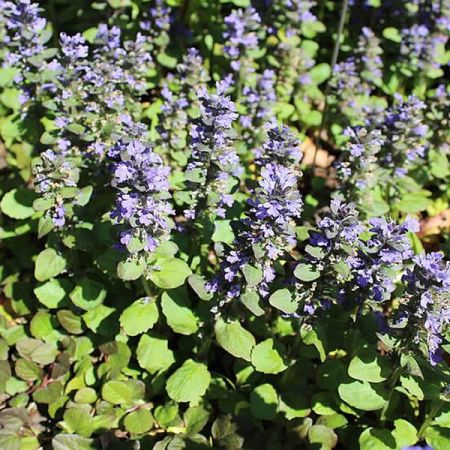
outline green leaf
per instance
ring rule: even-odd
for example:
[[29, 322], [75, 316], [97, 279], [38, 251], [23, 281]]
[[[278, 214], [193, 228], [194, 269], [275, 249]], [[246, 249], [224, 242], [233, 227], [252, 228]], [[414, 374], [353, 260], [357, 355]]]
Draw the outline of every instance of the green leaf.
[[399, 30], [393, 27], [388, 27], [383, 30], [383, 37], [394, 42], [399, 43], [401, 42], [402, 38], [400, 33]]
[[35, 264], [35, 278], [39, 281], [45, 281], [51, 278], [56, 276], [62, 272], [66, 269], [66, 260], [61, 256], [52, 248], [47, 248], [40, 253], [37, 258]]
[[58, 400], [61, 396], [63, 392], [63, 387], [61, 382], [57, 381], [49, 384], [44, 387], [41, 387], [34, 391], [32, 396], [34, 401], [38, 403], [46, 404], [50, 404]]
[[310, 75], [312, 81], [317, 85], [322, 83], [327, 80], [330, 76], [331, 72], [330, 65], [326, 63], [321, 63], [319, 64], [318, 64], [309, 71], [309, 75]]
[[172, 69], [175, 68], [175, 67], [177, 63], [177, 59], [163, 52], [159, 52], [157, 55], [157, 59], [158, 63], [165, 67]]
[[296, 391], [285, 391], [280, 393], [279, 404], [279, 411], [284, 413], [287, 420], [291, 420], [295, 418], [302, 418], [306, 417], [311, 414], [311, 410], [309, 400], [306, 396]]
[[154, 374], [158, 372], [167, 370], [175, 361], [173, 353], [168, 347], [168, 341], [162, 338], [158, 338], [146, 335], [143, 335], [140, 339], [136, 352], [139, 365], [151, 374]]
[[136, 280], [143, 274], [144, 269], [143, 265], [137, 263], [132, 261], [121, 261], [117, 267], [117, 276], [121, 279], [125, 281], [129, 281]]
[[92, 388], [88, 387], [83, 387], [76, 392], [74, 399], [76, 403], [83, 404], [90, 404], [95, 403], [97, 399], [97, 395], [96, 391]]
[[36, 194], [32, 191], [22, 188], [14, 189], [5, 194], [0, 202], [0, 206], [3, 213], [9, 217], [15, 219], [25, 219], [31, 217], [35, 212], [33, 206], [33, 202], [36, 198]]
[[23, 380], [28, 381], [32, 381], [40, 379], [42, 375], [42, 370], [39, 365], [32, 361], [27, 360], [19, 357], [15, 364], [15, 372], [18, 377]]
[[298, 308], [298, 304], [292, 297], [292, 293], [288, 289], [284, 288], [285, 289], [280, 289], [274, 292], [269, 298], [269, 303], [274, 307], [282, 311], [287, 314], [291, 314], [295, 312]]
[[77, 335], [83, 333], [83, 324], [81, 316], [75, 314], [69, 310], [58, 310], [56, 314], [58, 320], [61, 325], [68, 333]]
[[235, 321], [228, 323], [221, 319], [215, 324], [215, 333], [218, 344], [229, 353], [236, 357], [241, 358], [247, 361], [251, 361], [251, 352], [256, 343], [255, 339], [252, 334], [242, 327], [239, 322]]
[[145, 433], [150, 430], [153, 426], [153, 418], [151, 414], [148, 410], [144, 409], [139, 409], [126, 415], [124, 419], [124, 423], [125, 429], [129, 432], [133, 434], [141, 434]]
[[55, 330], [57, 324], [53, 316], [49, 312], [41, 310], [37, 312], [33, 318], [30, 323], [30, 331], [33, 337], [46, 340], [45, 338], [51, 335]]
[[175, 258], [163, 258], [157, 260], [158, 270], [153, 271], [150, 277], [153, 283], [157, 286], [164, 289], [173, 289], [183, 285], [187, 277], [192, 274], [192, 272], [187, 264], [182, 260]]
[[363, 450], [394, 450], [398, 448], [396, 444], [395, 440], [390, 431], [386, 429], [380, 429], [368, 428], [360, 435], [359, 439], [360, 449]]
[[44, 283], [39, 284], [34, 290], [34, 292], [40, 303], [41, 303], [50, 309], [58, 309], [63, 307], [67, 305], [68, 295], [71, 288], [71, 284], [69, 280], [61, 279], [51, 279]]
[[183, 417], [186, 425], [186, 434], [190, 435], [194, 435], [200, 432], [208, 422], [210, 416], [210, 412], [202, 406], [200, 405], [191, 407], [185, 412]]
[[388, 359], [377, 354], [376, 351], [365, 348], [359, 350], [350, 362], [348, 369], [348, 374], [353, 378], [357, 380], [370, 382], [379, 383], [387, 379], [391, 372], [391, 366]]
[[257, 387], [251, 392], [250, 397], [250, 408], [253, 416], [259, 419], [268, 420], [273, 420], [277, 413], [278, 403], [278, 396], [276, 391], [271, 384], [266, 383]]
[[407, 421], [403, 419], [398, 419], [394, 421], [394, 429], [392, 432], [396, 442], [397, 448], [401, 448], [408, 447], [414, 445], [418, 441], [417, 430], [412, 424]]
[[251, 361], [256, 370], [263, 373], [272, 374], [276, 374], [284, 371], [287, 367], [284, 363], [281, 350], [276, 344], [275, 346], [273, 339], [269, 338], [254, 347], [251, 354]]
[[247, 264], [243, 266], [242, 271], [245, 278], [248, 286], [250, 287], [254, 287], [258, 285], [262, 280], [263, 276], [263, 273], [261, 269], [252, 266], [248, 264]]
[[188, 281], [189, 284], [201, 300], [208, 301], [212, 299], [213, 295], [212, 293], [208, 293], [205, 288], [205, 279], [201, 276], [196, 274], [192, 274], [194, 275], [189, 276]]
[[256, 292], [250, 291], [251, 292], [246, 292], [240, 296], [240, 300], [255, 316], [259, 316], [263, 315], [265, 311], [264, 310], [260, 305], [260, 298], [258, 294]]
[[217, 243], [218, 242], [222, 242], [231, 245], [235, 238], [232, 228], [230, 224], [230, 220], [216, 220], [214, 224], [215, 230], [211, 238], [213, 242]]
[[190, 308], [187, 292], [183, 289], [179, 289], [163, 293], [161, 299], [161, 304], [162, 310], [166, 318], [168, 325], [177, 333], [185, 335], [189, 335], [195, 333], [198, 329], [198, 320]]
[[169, 396], [172, 400], [179, 402], [191, 402], [196, 401], [204, 395], [211, 381], [211, 376], [205, 364], [195, 362], [191, 359], [189, 359], [168, 378], [166, 385], [166, 389]]
[[83, 277], [77, 284], [73, 291], [70, 293], [70, 298], [75, 305], [84, 310], [90, 310], [95, 308], [101, 304], [106, 297], [107, 292], [103, 284], [99, 283], [91, 278]]
[[310, 264], [304, 263], [299, 263], [296, 267], [294, 271], [294, 276], [302, 281], [307, 282], [313, 281], [319, 278], [320, 276], [320, 272], [314, 268], [314, 266]]
[[120, 317], [120, 323], [123, 330], [128, 336], [136, 336], [145, 332], [152, 328], [158, 320], [159, 314], [156, 302], [146, 297], [137, 300], [123, 311]]
[[314, 445], [314, 449], [315, 448], [322, 450], [330, 450], [334, 448], [337, 444], [338, 438], [334, 431], [330, 428], [324, 425], [314, 425], [309, 428], [308, 433], [309, 442], [312, 444], [320, 444], [320, 447]]
[[397, 206], [400, 211], [408, 213], [413, 213], [420, 212], [425, 210], [429, 207], [432, 202], [431, 199], [427, 198], [424, 196], [417, 193], [407, 193], [402, 197]]
[[349, 404], [351, 406], [358, 409], [368, 411], [374, 411], [382, 408], [385, 406], [387, 399], [387, 393], [380, 389], [377, 389], [366, 382], [354, 381], [339, 385], [338, 391], [342, 400]]
[[96, 445], [94, 445], [93, 439], [91, 439], [72, 434], [57, 434], [52, 440], [52, 446], [53, 450], [96, 450]]
[[63, 426], [65, 430], [70, 433], [75, 433], [84, 437], [88, 437], [92, 434], [93, 430], [93, 425], [92, 418], [88, 411], [79, 407], [73, 407], [68, 409], [64, 412], [63, 421]]
[[450, 441], [450, 429], [446, 428], [442, 428], [437, 426], [431, 426], [426, 429], [425, 437], [428, 444], [435, 450], [448, 450]]
[[[91, 309], [84, 314], [83, 315], [83, 319], [87, 327], [92, 331], [98, 334], [109, 335], [111, 330], [115, 329], [107, 325], [111, 323], [111, 316], [116, 313], [116, 308], [108, 307], [101, 304], [93, 309]], [[110, 319], [109, 321], [106, 319]]]
[[114, 405], [118, 405], [131, 406], [140, 400], [144, 400], [145, 386], [143, 382], [132, 379], [125, 381], [116, 381], [114, 380], [106, 382], [103, 386], [102, 391], [102, 395], [103, 399]]

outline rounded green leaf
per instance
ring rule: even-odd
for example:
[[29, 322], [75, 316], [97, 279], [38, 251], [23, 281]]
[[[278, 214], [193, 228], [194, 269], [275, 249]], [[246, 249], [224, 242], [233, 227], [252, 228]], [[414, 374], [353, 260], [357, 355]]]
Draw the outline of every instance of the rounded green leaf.
[[259, 419], [270, 420], [274, 418], [277, 414], [278, 402], [278, 396], [276, 391], [271, 384], [266, 383], [257, 387], [251, 392], [250, 397], [250, 408], [253, 416]]
[[256, 345], [251, 352], [251, 361], [256, 370], [263, 373], [272, 374], [276, 374], [284, 371], [287, 367], [284, 363], [283, 359], [281, 355], [280, 349], [275, 346], [273, 339], [270, 338]]
[[301, 263], [296, 266], [296, 267], [294, 271], [294, 276], [302, 281], [308, 282], [313, 281], [319, 278], [320, 276], [320, 272], [315, 269], [311, 264]]
[[75, 305], [84, 310], [90, 310], [95, 308], [101, 304], [104, 300], [106, 296], [107, 292], [103, 285], [92, 279], [85, 277], [79, 281], [74, 289], [70, 294], [70, 298]]
[[137, 300], [123, 311], [120, 317], [120, 324], [125, 333], [129, 336], [135, 336], [143, 333], [152, 328], [158, 320], [159, 314], [157, 306], [155, 302], [146, 297]]
[[50, 309], [58, 309], [62, 307], [66, 306], [66, 301], [68, 298], [68, 294], [70, 291], [71, 284], [69, 280], [61, 279], [51, 279], [44, 283], [39, 284], [34, 290], [34, 292], [40, 303], [41, 303]]
[[166, 385], [166, 389], [169, 396], [172, 400], [179, 402], [189, 402], [196, 401], [204, 395], [211, 381], [211, 376], [207, 368], [203, 363], [199, 363], [189, 359], [168, 378]]
[[115, 405], [130, 405], [144, 398], [145, 390], [145, 385], [141, 381], [130, 379], [126, 381], [117, 381], [115, 380], [109, 381], [103, 385], [102, 394], [103, 399]]
[[139, 341], [136, 353], [137, 353], [137, 359], [140, 366], [151, 374], [154, 374], [160, 371], [167, 370], [175, 361], [173, 353], [168, 347], [168, 342], [166, 339], [143, 335]]
[[53, 450], [94, 450], [98, 447], [94, 444], [94, 440], [89, 438], [84, 437], [73, 434], [57, 434], [52, 440], [52, 446]]
[[92, 388], [88, 387], [83, 387], [76, 392], [74, 399], [76, 403], [85, 404], [89, 404], [94, 403], [97, 399], [97, 395], [96, 391]]
[[46, 311], [40, 311], [37, 312], [30, 322], [30, 331], [32, 335], [36, 338], [40, 338], [44, 339], [50, 335], [55, 331], [56, 323], [53, 315]]
[[88, 437], [92, 434], [93, 430], [93, 425], [92, 418], [87, 410], [79, 407], [72, 407], [74, 408], [69, 408], [64, 412], [63, 421], [63, 425], [64, 429], [70, 433], [74, 433], [81, 436]]
[[244, 359], [247, 361], [251, 361], [251, 352], [256, 343], [255, 339], [252, 334], [243, 328], [239, 322], [235, 321], [228, 323], [221, 319], [216, 324], [215, 329], [215, 333], [218, 344], [229, 353], [236, 357]]
[[387, 399], [387, 393], [380, 389], [375, 388], [367, 382], [354, 381], [339, 385], [338, 391], [342, 400], [349, 404], [351, 406], [355, 408], [367, 411], [372, 411], [380, 409], [385, 406]]
[[35, 264], [35, 278], [39, 281], [45, 281], [51, 278], [56, 276], [65, 270], [66, 266], [66, 260], [61, 256], [52, 248], [47, 248], [40, 253], [37, 258]]
[[384, 358], [375, 352], [368, 349], [362, 349], [351, 359], [348, 369], [348, 374], [353, 378], [357, 380], [378, 383], [386, 380], [391, 372], [391, 367], [387, 358]]
[[117, 276], [121, 279], [127, 281], [137, 280], [142, 274], [144, 270], [143, 266], [135, 262], [129, 261], [121, 261], [117, 267]]
[[162, 293], [161, 302], [162, 310], [166, 318], [168, 325], [177, 333], [185, 335], [189, 335], [195, 333], [198, 329], [198, 320], [190, 308], [187, 292], [184, 290], [175, 290]]
[[133, 434], [142, 434], [148, 431], [152, 428], [153, 424], [153, 418], [151, 414], [148, 410], [144, 409], [139, 409], [126, 415], [124, 419], [124, 423], [125, 429], [129, 432]]
[[269, 303], [274, 307], [278, 309], [287, 314], [291, 314], [295, 312], [298, 308], [298, 303], [292, 298], [292, 294], [289, 290], [284, 288], [285, 289], [280, 289], [274, 292], [269, 298]]
[[25, 219], [31, 217], [35, 212], [33, 206], [33, 202], [36, 198], [36, 194], [32, 191], [22, 188], [14, 189], [5, 194], [2, 199], [0, 203], [0, 207], [3, 213], [9, 217], [16, 219]]
[[183, 285], [187, 277], [191, 275], [192, 272], [187, 264], [182, 260], [175, 258], [162, 258], [157, 260], [157, 264], [158, 270], [153, 271], [150, 277], [153, 283], [157, 286], [164, 289], [173, 289]]

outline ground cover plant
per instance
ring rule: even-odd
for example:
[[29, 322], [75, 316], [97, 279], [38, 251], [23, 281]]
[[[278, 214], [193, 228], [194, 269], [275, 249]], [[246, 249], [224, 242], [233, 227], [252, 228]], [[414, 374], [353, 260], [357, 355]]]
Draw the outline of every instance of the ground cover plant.
[[288, 449], [450, 449], [450, 203], [448, 50], [450, 10], [449, 0], [343, 0], [114, 0], [89, 2], [84, 0], [0, 0], [0, 448], [5, 450], [172, 449]]

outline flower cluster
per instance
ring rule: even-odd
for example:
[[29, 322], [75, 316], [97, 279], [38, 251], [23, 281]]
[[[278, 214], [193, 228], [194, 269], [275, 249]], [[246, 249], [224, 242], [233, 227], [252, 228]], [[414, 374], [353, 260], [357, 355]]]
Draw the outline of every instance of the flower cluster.
[[[274, 161], [261, 168], [261, 178], [253, 195], [248, 201], [249, 209], [244, 218], [235, 223], [236, 233], [236, 238], [232, 248], [224, 257], [219, 276], [210, 281], [207, 286], [209, 291], [217, 294], [217, 300], [213, 309], [213, 313], [219, 313], [222, 306], [243, 293], [260, 295], [264, 297], [269, 293], [269, 285], [275, 278], [274, 262], [284, 257], [290, 248], [295, 246], [295, 232], [293, 228], [293, 221], [301, 215], [303, 204], [297, 185], [299, 175], [293, 168], [290, 160], [283, 159], [290, 165], [286, 167]], [[266, 148], [285, 148], [286, 153], [292, 154], [298, 149], [287, 150], [288, 145], [298, 143], [292, 140], [292, 136], [286, 128], [274, 128], [269, 131], [269, 138], [266, 144]], [[249, 281], [248, 271], [256, 271], [258, 281]]]
[[248, 60], [250, 53], [258, 48], [258, 31], [260, 28], [260, 17], [254, 8], [248, 8], [244, 10], [240, 9], [232, 11], [230, 15], [225, 18], [226, 29], [224, 35], [226, 42], [224, 46], [224, 52], [230, 58], [232, 69], [236, 72], [241, 72], [242, 76], [246, 75], [253, 70]]
[[407, 327], [408, 332], [412, 332], [413, 336], [406, 335], [407, 343], [421, 344], [421, 335], [424, 335], [430, 362], [434, 365], [442, 359], [442, 352], [441, 345], [446, 329], [450, 323], [450, 263], [443, 260], [442, 254], [436, 253], [418, 255], [413, 258], [414, 264], [413, 268], [407, 270], [402, 280], [406, 283], [406, 293], [400, 304], [394, 326]]
[[44, 104], [55, 117], [53, 129], [47, 134], [46, 142], [54, 147], [42, 154], [33, 168], [36, 178], [36, 189], [44, 198], [51, 201], [47, 214], [52, 217], [54, 226], [60, 229], [66, 222], [67, 218], [73, 216], [73, 207], [90, 198], [85, 196], [79, 202], [78, 193], [93, 189], [88, 186], [78, 188], [80, 167], [91, 172], [89, 177], [83, 178], [84, 182], [106, 171], [100, 163], [105, 154], [105, 149], [113, 142], [112, 133], [120, 130], [122, 123], [120, 117], [125, 109], [133, 110], [133, 106], [145, 88], [145, 74], [151, 61], [142, 44], [142, 37], [138, 35], [136, 41], [121, 43], [121, 33], [119, 28], [100, 25], [92, 49], [79, 33], [71, 37], [61, 32], [61, 53], [46, 65], [46, 70], [54, 75], [45, 86], [49, 94]]
[[[177, 67], [177, 75], [166, 78], [168, 84], [163, 86], [161, 94], [164, 101], [161, 107], [160, 119], [158, 128], [159, 134], [159, 140], [158, 145], [165, 157], [170, 163], [172, 167], [184, 166], [186, 162], [185, 148], [187, 139], [188, 131], [189, 117], [194, 109], [199, 107], [198, 102], [198, 98], [193, 94], [196, 88], [206, 87], [206, 84], [209, 80], [209, 76], [203, 66], [203, 61], [197, 49], [193, 48], [189, 48], [181, 63]], [[169, 86], [174, 86], [171, 90]]]
[[165, 0], [156, 0], [144, 13], [141, 21], [140, 22], [140, 28], [142, 32], [146, 37], [146, 43], [152, 53], [156, 54], [156, 50], [164, 50], [167, 46], [169, 42], [169, 34], [172, 23], [172, 9], [166, 4]]
[[231, 79], [226, 79], [217, 83], [215, 93], [209, 93], [205, 88], [201, 88], [197, 91], [200, 104], [200, 117], [194, 121], [190, 131], [191, 140], [190, 145], [191, 153], [185, 175], [190, 191], [190, 208], [184, 212], [189, 219], [195, 218], [199, 210], [203, 210], [205, 205], [210, 208], [220, 217], [225, 217], [225, 206], [232, 206], [233, 198], [229, 193], [233, 182], [232, 177], [236, 172], [239, 160], [233, 145], [233, 136], [232, 123], [238, 118], [235, 105], [225, 93], [230, 88]]
[[44, 33], [46, 25], [46, 20], [40, 16], [40, 12], [39, 5], [28, 0], [19, 0], [14, 2], [10, 1], [4, 1], [0, 2], [0, 24], [5, 28], [0, 36], [2, 40], [1, 46], [5, 48], [4, 59], [3, 65], [9, 67], [16, 69], [17, 73], [14, 81], [17, 86], [21, 88], [21, 104], [25, 103], [36, 95], [36, 90], [38, 86], [33, 78], [36, 77], [37, 69], [39, 65], [38, 61], [33, 62], [33, 58], [43, 58], [45, 47], [45, 41], [50, 37]]
[[[343, 185], [346, 198], [355, 200], [357, 194], [362, 201], [361, 191], [384, 185], [389, 186], [396, 179], [404, 177], [425, 155], [426, 148], [424, 137], [428, 131], [428, 127], [424, 122], [424, 114], [425, 104], [413, 96], [405, 100], [398, 95], [393, 106], [385, 110], [381, 117], [374, 116], [368, 120], [365, 127], [346, 128], [345, 135], [349, 138], [338, 166], [338, 174]], [[384, 199], [389, 202], [391, 198]]]
[[344, 130], [344, 135], [350, 139], [344, 147], [341, 160], [337, 167], [338, 175], [346, 193], [346, 198], [354, 197], [358, 191], [366, 188], [375, 186], [378, 181], [377, 173], [378, 165], [378, 156], [384, 141], [381, 131], [376, 129], [370, 131], [363, 127], [357, 127], [351, 128], [349, 127]]
[[66, 208], [67, 198], [74, 197], [77, 192], [72, 193], [71, 191], [76, 188], [79, 180], [80, 170], [77, 166], [77, 161], [64, 155], [57, 154], [52, 150], [47, 150], [41, 154], [38, 160], [33, 167], [33, 172], [35, 176], [35, 182], [36, 190], [48, 204], [45, 205], [46, 217], [50, 218], [55, 228], [62, 228], [66, 222]]
[[380, 127], [381, 132], [384, 138], [384, 142], [380, 154], [380, 163], [390, 168], [398, 177], [406, 174], [409, 166], [424, 156], [426, 148], [424, 144], [424, 137], [427, 133], [429, 127], [424, 123], [424, 116], [425, 104], [416, 97], [412, 96], [405, 100], [401, 96], [397, 95], [393, 106], [387, 110]]
[[162, 240], [166, 240], [173, 225], [171, 217], [174, 213], [170, 201], [169, 184], [168, 179], [170, 168], [164, 165], [162, 158], [154, 152], [150, 145], [133, 136], [134, 132], [131, 130], [132, 137], [121, 137], [115, 145], [109, 150], [109, 155], [114, 161], [112, 168], [113, 177], [112, 184], [118, 191], [115, 207], [111, 213], [111, 217], [116, 223], [121, 225], [120, 241], [121, 247], [128, 251], [130, 258], [137, 258], [144, 257], [154, 252]]
[[331, 90], [334, 97], [335, 108], [343, 110], [346, 116], [359, 120], [371, 113], [373, 107], [368, 101], [375, 87], [381, 83], [383, 67], [383, 63], [381, 57], [383, 51], [380, 46], [380, 41], [369, 28], [363, 27], [357, 46], [352, 55], [336, 65], [333, 70], [333, 76], [330, 82]]
[[280, 0], [274, 2], [274, 10], [282, 12], [282, 16], [280, 25], [284, 25], [286, 28], [286, 34], [288, 35], [301, 34], [302, 27], [304, 27], [316, 23], [318, 19], [312, 11], [317, 6], [317, 2], [313, 0]]
[[[331, 202], [330, 213], [318, 223], [317, 230], [312, 232], [306, 250], [307, 255], [306, 262], [300, 262], [315, 273], [320, 274], [321, 284], [313, 283], [309, 288], [310, 292], [304, 303], [303, 311], [308, 314], [312, 314], [332, 303], [344, 303], [348, 305], [358, 305], [367, 301], [376, 303], [389, 300], [394, 292], [398, 275], [413, 255], [407, 232], [418, 231], [418, 222], [410, 218], [400, 225], [384, 218], [371, 218], [367, 225], [360, 221], [354, 204], [346, 204], [338, 197]], [[303, 286], [298, 289], [305, 294], [308, 290]], [[365, 233], [369, 238], [363, 238]], [[300, 274], [300, 280], [304, 280]]]
[[263, 125], [269, 122], [273, 119], [273, 108], [276, 102], [275, 85], [275, 72], [267, 68], [262, 74], [258, 76], [255, 88], [248, 86], [244, 86], [242, 93], [242, 99], [240, 104], [245, 108], [245, 114], [241, 115], [239, 119], [241, 127], [241, 133], [243, 138], [248, 144], [248, 148], [254, 148], [258, 141], [259, 135], [263, 134]]
[[302, 155], [300, 150], [299, 141], [292, 130], [282, 124], [281, 126], [273, 126], [267, 130], [268, 139], [264, 142], [262, 146], [255, 150], [255, 162], [257, 166], [264, 167], [272, 163], [274, 163], [286, 167], [291, 167], [298, 163]]

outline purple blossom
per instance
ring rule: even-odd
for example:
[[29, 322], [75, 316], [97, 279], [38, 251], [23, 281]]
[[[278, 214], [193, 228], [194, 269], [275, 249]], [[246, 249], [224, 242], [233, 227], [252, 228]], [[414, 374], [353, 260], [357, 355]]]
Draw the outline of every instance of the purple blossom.
[[232, 61], [231, 66], [234, 71], [240, 71], [243, 57], [253, 50], [256, 50], [258, 46], [258, 37], [257, 32], [260, 28], [260, 17], [254, 8], [249, 7], [244, 10], [233, 10], [230, 15], [225, 18], [226, 30], [223, 35], [226, 41], [224, 47], [224, 51]]
[[191, 141], [190, 145], [191, 153], [185, 174], [191, 190], [191, 203], [187, 214], [191, 217], [197, 216], [197, 212], [205, 207], [202, 203], [206, 201], [216, 214], [223, 216], [224, 211], [223, 206], [229, 203], [229, 193], [231, 178], [236, 172], [239, 163], [239, 159], [233, 146], [232, 123], [237, 119], [236, 106], [226, 94], [232, 79], [225, 79], [216, 83], [216, 93], [210, 93], [204, 88], [198, 89], [197, 93], [200, 104], [200, 118], [193, 123], [190, 132]]
[[436, 365], [442, 358], [442, 352], [441, 345], [445, 331], [450, 323], [450, 299], [448, 294], [450, 286], [450, 263], [444, 260], [442, 254], [437, 253], [421, 254], [413, 258], [414, 266], [407, 270], [403, 278], [407, 288], [407, 293], [401, 304], [397, 315], [405, 317], [408, 323], [408, 330], [414, 334], [414, 344], [419, 344], [423, 336], [428, 349], [428, 354], [431, 364]]
[[300, 149], [300, 145], [299, 141], [293, 132], [287, 126], [271, 126], [266, 133], [268, 137], [261, 147], [255, 150], [255, 163], [259, 166], [263, 167], [273, 162], [287, 167], [297, 164], [302, 156]]
[[117, 159], [112, 168], [113, 174], [112, 186], [118, 190], [115, 207], [111, 213], [111, 217], [116, 223], [121, 225], [120, 244], [129, 251], [130, 257], [141, 257], [154, 252], [162, 240], [166, 239], [173, 223], [170, 217], [174, 212], [169, 202], [170, 195], [168, 191], [169, 187], [168, 178], [171, 169], [164, 165], [161, 157], [153, 152], [150, 146], [134, 138], [130, 139], [121, 138], [109, 153]]

